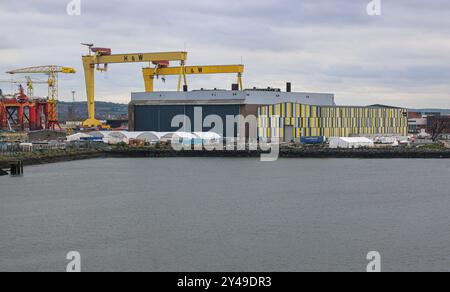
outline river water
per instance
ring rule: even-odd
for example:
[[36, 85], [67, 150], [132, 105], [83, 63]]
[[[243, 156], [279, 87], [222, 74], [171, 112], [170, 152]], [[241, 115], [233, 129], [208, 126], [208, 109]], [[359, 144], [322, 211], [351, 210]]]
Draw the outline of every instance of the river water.
[[0, 271], [65, 271], [67, 263], [66, 256], [69, 251], [80, 252], [82, 271], [337, 271], [365, 271], [368, 263], [366, 256], [371, 251], [380, 252], [382, 271], [450, 271], [450, 160], [283, 159], [270, 164], [256, 159], [204, 158], [174, 158], [140, 159], [99, 159], [26, 167], [24, 177], [0, 177]]

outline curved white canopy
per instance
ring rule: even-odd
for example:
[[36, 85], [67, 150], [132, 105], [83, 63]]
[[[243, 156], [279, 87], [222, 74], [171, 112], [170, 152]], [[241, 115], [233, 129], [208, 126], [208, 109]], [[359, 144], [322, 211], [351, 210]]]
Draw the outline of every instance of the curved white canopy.
[[192, 133], [188, 132], [156, 132], [152, 131], [144, 132], [113, 131], [112, 131], [96, 131], [91, 133], [87, 136], [103, 138], [105, 142], [114, 144], [123, 142], [128, 144], [132, 140], [138, 140], [150, 143], [154, 142], [165, 141], [170, 141], [174, 139], [193, 140], [203, 140], [208, 141], [215, 140], [219, 140], [222, 138], [219, 134], [212, 132], [196, 132]]
[[198, 139], [199, 137], [191, 133], [185, 132], [171, 132], [173, 133], [168, 133], [163, 136], [162, 139], [172, 140], [178, 138], [178, 139], [191, 140]]
[[199, 139], [206, 140], [217, 140], [223, 138], [220, 135], [214, 132], [194, 132], [193, 134], [197, 136]]
[[71, 142], [80, 141], [82, 137], [83, 138], [87, 138], [92, 137], [92, 136], [85, 133], [79, 133], [69, 136], [67, 136], [67, 141]]
[[117, 138], [120, 139], [135, 140], [140, 135], [144, 133], [142, 132], [137, 132], [119, 131], [112, 131], [114, 132], [110, 132], [109, 137]]
[[92, 131], [94, 132], [90, 132], [89, 135], [93, 137], [102, 138], [106, 138], [110, 136], [108, 135], [112, 132], [106, 131]]
[[139, 140], [144, 141], [149, 143], [157, 141], [160, 141], [163, 136], [167, 134], [168, 133], [158, 132], [145, 132], [141, 134], [135, 139]]

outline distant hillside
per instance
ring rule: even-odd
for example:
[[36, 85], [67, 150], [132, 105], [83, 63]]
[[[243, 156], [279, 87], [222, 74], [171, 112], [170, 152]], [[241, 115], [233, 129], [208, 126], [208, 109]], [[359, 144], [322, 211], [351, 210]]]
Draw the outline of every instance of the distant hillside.
[[[59, 102], [58, 108], [60, 121], [75, 120], [83, 120], [87, 118], [87, 102]], [[108, 119], [127, 119], [128, 115], [128, 104], [121, 104], [105, 102], [96, 102], [96, 117], [103, 120]], [[73, 115], [71, 112], [73, 107]]]

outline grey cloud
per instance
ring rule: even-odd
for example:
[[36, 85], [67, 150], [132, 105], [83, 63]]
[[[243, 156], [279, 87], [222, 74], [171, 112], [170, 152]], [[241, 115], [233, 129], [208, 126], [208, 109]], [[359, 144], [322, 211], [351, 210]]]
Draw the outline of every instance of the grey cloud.
[[[93, 42], [100, 46], [111, 47], [114, 52], [182, 50], [186, 46], [190, 53], [190, 64], [238, 63], [242, 57], [247, 66], [246, 86], [280, 86], [288, 80], [298, 84], [298, 89], [333, 92], [346, 103], [362, 100], [370, 100], [369, 96], [380, 96], [376, 103], [404, 102], [408, 106], [450, 106], [450, 88], [448, 84], [450, 57], [450, 2], [442, 0], [383, 0], [383, 16], [370, 18], [364, 11], [369, 0], [334, 1], [330, 0], [218, 0], [211, 1], [151, 0], [109, 0], [82, 0], [82, 17], [67, 17], [65, 10], [68, 0], [22, 0], [18, 1], [1, 1], [0, 6], [0, 30], [3, 40], [0, 44], [0, 71], [26, 66], [55, 63], [71, 66], [81, 70], [81, 55], [85, 49], [80, 46], [79, 42]], [[97, 91], [100, 98], [128, 102], [130, 90], [143, 90], [140, 65], [113, 65], [106, 77], [99, 75]], [[62, 95], [68, 98], [72, 89], [84, 94], [82, 71], [75, 77], [63, 77]], [[191, 87], [207, 87], [211, 81], [217, 87], [228, 88], [229, 76], [223, 78], [202, 76], [190, 79]], [[159, 89], [174, 89], [173, 83], [157, 85]], [[426, 94], [432, 94], [434, 98], [422, 99]]]

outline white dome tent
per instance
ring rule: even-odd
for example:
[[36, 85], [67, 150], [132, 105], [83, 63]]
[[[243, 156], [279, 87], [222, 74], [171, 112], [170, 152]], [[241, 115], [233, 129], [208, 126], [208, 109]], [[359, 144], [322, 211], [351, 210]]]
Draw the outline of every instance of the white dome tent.
[[143, 134], [143, 132], [135, 132], [119, 131], [115, 132], [113, 131], [108, 135], [109, 143], [110, 144], [118, 144], [123, 143], [130, 144], [130, 142], [134, 140], [138, 140], [138, 136]]
[[214, 132], [194, 132], [193, 134], [197, 136], [199, 139], [206, 140], [219, 140], [223, 138], [218, 134]]
[[222, 139], [222, 137], [218, 134], [214, 132], [194, 132], [193, 134], [197, 136], [200, 141], [204, 144], [217, 144], [221, 143]]
[[103, 131], [92, 131], [94, 132], [90, 132], [89, 135], [96, 138], [100, 138], [102, 139], [104, 143], [109, 143], [109, 135], [113, 132]]
[[124, 143], [129, 144], [133, 141], [139, 141], [154, 144], [162, 142], [166, 143], [175, 140], [182, 143], [214, 144], [221, 143], [222, 138], [219, 134], [212, 132], [155, 132], [154, 131], [142, 132], [114, 131], [95, 131], [88, 134], [81, 133], [68, 137], [68, 141], [79, 141], [83, 138], [93, 137], [94, 138], [101, 138], [104, 143], [113, 144], [117, 144]]
[[143, 132], [143, 133], [139, 135], [136, 139], [144, 142], [152, 144], [160, 142], [162, 137], [168, 133], [164, 132]]
[[174, 140], [177, 139], [178, 143], [190, 143], [194, 140], [199, 138], [195, 135], [191, 133], [185, 132], [172, 132], [170, 133], [166, 133], [163, 137], [162, 135], [161, 141], [165, 142], [169, 142], [173, 143]]
[[81, 141], [82, 138], [88, 138], [92, 137], [92, 136], [85, 133], [78, 133], [73, 135], [67, 136], [67, 141], [70, 142], [77, 142]]

